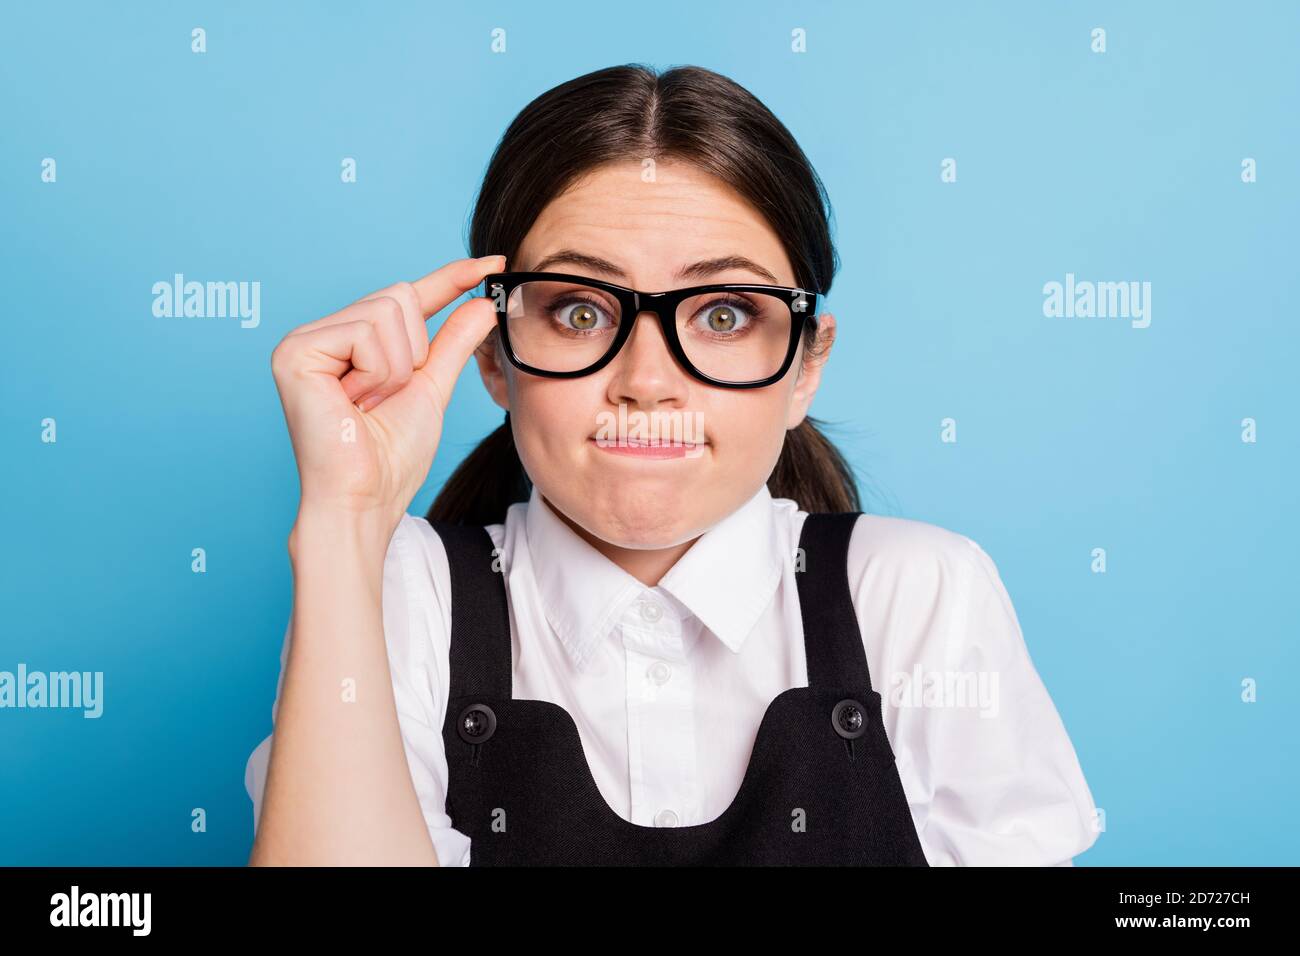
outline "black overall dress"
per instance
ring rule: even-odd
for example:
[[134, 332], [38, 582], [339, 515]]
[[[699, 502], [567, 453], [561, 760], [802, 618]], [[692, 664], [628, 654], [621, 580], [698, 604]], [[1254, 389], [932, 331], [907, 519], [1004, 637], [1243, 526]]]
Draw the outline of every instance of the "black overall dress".
[[447, 551], [451, 582], [450, 694], [443, 732], [449, 775], [446, 810], [454, 826], [471, 839], [470, 865], [927, 865], [883, 725], [881, 696], [872, 687], [845, 569], [849, 540], [857, 513], [808, 515], [800, 536], [805, 568], [796, 575], [804, 631], [809, 686], [786, 689], [771, 701], [761, 721], [742, 783], [731, 805], [715, 820], [694, 826], [654, 827], [634, 824], [615, 813], [599, 791], [585, 757], [577, 726], [567, 710], [551, 701], [512, 698], [512, 646], [504, 574], [494, 570], [493, 542], [485, 527], [432, 522]]

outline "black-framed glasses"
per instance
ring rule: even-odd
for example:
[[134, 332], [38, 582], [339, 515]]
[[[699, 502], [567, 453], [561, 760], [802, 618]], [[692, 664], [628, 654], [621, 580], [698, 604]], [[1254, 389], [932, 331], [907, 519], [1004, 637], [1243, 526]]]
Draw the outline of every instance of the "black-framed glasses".
[[808, 327], [817, 328], [817, 292], [797, 288], [757, 284], [722, 283], [649, 293], [582, 276], [546, 271], [489, 274], [484, 280], [485, 294], [494, 301], [504, 351], [513, 365], [531, 374], [559, 379], [590, 375], [608, 364], [627, 341], [641, 312], [655, 312], [669, 350], [687, 372], [710, 385], [731, 388], [756, 388], [774, 383], [786, 374], [797, 351], [800, 335]]

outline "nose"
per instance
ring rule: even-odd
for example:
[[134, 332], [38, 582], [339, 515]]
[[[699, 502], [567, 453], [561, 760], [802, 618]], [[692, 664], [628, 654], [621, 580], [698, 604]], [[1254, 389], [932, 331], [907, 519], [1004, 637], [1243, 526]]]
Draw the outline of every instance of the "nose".
[[663, 402], [682, 403], [685, 399], [689, 379], [669, 348], [656, 314], [648, 310], [639, 314], [630, 335], [612, 364], [614, 369], [609, 386], [609, 398], [612, 403], [652, 408]]

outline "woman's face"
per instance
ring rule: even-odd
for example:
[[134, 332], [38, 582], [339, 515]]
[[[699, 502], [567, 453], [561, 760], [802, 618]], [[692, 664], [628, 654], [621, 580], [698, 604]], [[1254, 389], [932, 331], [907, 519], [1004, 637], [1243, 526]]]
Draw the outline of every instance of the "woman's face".
[[[768, 479], [782, 450], [785, 433], [803, 420], [815, 392], [834, 329], [833, 317], [823, 314], [820, 357], [805, 360], [802, 344], [787, 374], [777, 383], [758, 389], [721, 389], [693, 378], [675, 360], [653, 315], [646, 313], [614, 360], [593, 375], [571, 379], [551, 379], [520, 372], [489, 342], [477, 354], [482, 376], [496, 403], [510, 411], [516, 443], [523, 466], [544, 497], [569, 525], [619, 549], [660, 549], [689, 542], [750, 499]], [[657, 163], [654, 182], [645, 182], [640, 161], [602, 166], [543, 209], [508, 267], [513, 271], [554, 271], [583, 275], [650, 292], [716, 282], [742, 282], [796, 286], [792, 267], [776, 234], [760, 215], [725, 184], [691, 164]], [[607, 426], [619, 420], [620, 405], [629, 426], [655, 418], [664, 437], [673, 436], [666, 423], [680, 418], [682, 433], [704, 442], [685, 455], [657, 458], [620, 454], [602, 447], [596, 438], [611, 436]], [[677, 279], [678, 272], [697, 262], [740, 256], [769, 271], [775, 280], [740, 262], [725, 263], [698, 278]], [[606, 260], [608, 267], [554, 256], [569, 253]]]

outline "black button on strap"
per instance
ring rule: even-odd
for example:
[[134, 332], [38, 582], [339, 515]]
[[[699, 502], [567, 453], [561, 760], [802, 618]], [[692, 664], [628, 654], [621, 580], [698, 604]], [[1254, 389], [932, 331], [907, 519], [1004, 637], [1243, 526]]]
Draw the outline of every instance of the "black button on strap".
[[862, 704], [853, 699], [844, 699], [837, 703], [832, 711], [831, 722], [837, 734], [846, 739], [854, 739], [863, 735], [867, 728], [867, 710]]
[[457, 727], [460, 737], [469, 744], [481, 744], [492, 736], [496, 728], [497, 722], [496, 715], [490, 706], [482, 703], [473, 703], [462, 710], [457, 723]]

